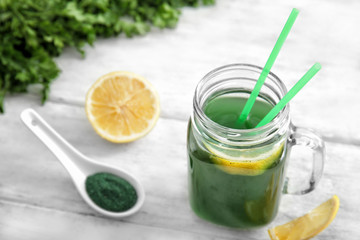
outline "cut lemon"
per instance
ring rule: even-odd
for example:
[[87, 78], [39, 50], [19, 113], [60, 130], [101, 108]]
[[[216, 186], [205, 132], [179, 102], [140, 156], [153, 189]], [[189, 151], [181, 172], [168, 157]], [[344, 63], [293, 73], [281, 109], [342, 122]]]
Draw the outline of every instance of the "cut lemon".
[[339, 199], [335, 194], [334, 196], [317, 207], [305, 215], [289, 222], [283, 225], [277, 226], [273, 228], [268, 230], [269, 235], [272, 240], [298, 240], [309, 239], [315, 236], [325, 229], [333, 220], [338, 212], [339, 206]]
[[209, 144], [205, 144], [206, 148], [213, 154], [211, 158], [218, 168], [230, 174], [251, 175], [253, 176], [261, 174], [274, 163], [279, 160], [284, 150], [284, 143], [280, 143], [270, 147], [260, 149], [240, 150], [229, 150], [219, 149], [215, 146], [210, 146]]
[[142, 77], [130, 72], [119, 71], [107, 74], [99, 78], [92, 86], [89, 90], [86, 97], [86, 111], [88, 119], [95, 130], [100, 136], [110, 141], [118, 143], [129, 142], [133, 141], [147, 134], [153, 128], [159, 117], [160, 109], [159, 98], [155, 89], [147, 80]]
[[281, 186], [281, 180], [282, 174], [272, 174], [270, 181], [267, 185], [264, 196], [255, 200], [247, 200], [244, 205], [246, 214], [253, 223], [259, 224], [265, 224], [271, 221], [271, 220], [275, 215], [276, 210], [277, 212], [277, 203], [278, 205], [277, 197], [274, 196], [278, 191]]

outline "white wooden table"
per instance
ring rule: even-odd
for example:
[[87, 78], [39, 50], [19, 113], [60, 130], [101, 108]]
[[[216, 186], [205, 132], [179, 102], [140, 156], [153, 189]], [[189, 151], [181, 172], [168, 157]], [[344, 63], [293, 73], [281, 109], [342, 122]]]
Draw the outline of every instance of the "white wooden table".
[[[6, 113], [0, 116], [0, 240], [35, 239], [267, 239], [267, 227], [245, 231], [226, 228], [208, 223], [193, 215], [188, 203], [187, 184], [186, 128], [192, 108], [192, 99], [195, 86], [204, 74], [216, 67], [230, 63], [241, 62], [264, 65], [267, 58], [292, 8], [297, 6], [301, 12], [272, 70], [282, 79], [289, 89], [316, 60], [323, 65], [323, 70], [292, 100], [291, 113], [294, 124], [316, 129], [325, 138], [327, 150], [324, 174], [316, 190], [304, 196], [283, 195], [279, 215], [270, 226], [281, 224], [305, 213], [336, 193], [341, 202], [337, 218], [315, 239], [359, 239], [360, 161], [360, 93], [360, 1], [349, 0], [289, 1], [218, 0], [216, 6], [184, 10], [177, 28], [172, 30], [155, 30], [146, 36], [129, 39], [122, 37], [98, 40], [93, 48], [86, 47], [86, 58], [82, 59], [74, 49], [67, 49], [63, 55], [56, 60], [63, 72], [52, 85], [50, 100], [42, 107], [39, 97], [31, 94], [7, 96], [5, 104]], [[33, 134], [20, 122], [19, 115], [22, 110], [29, 107], [34, 108], [61, 134], [72, 144], [86, 155], [101, 162], [120, 167], [138, 177], [145, 187], [146, 199], [144, 206], [136, 215], [122, 220], [116, 220], [105, 218], [96, 213], [83, 202], [64, 168]], [[157, 88], [161, 99], [161, 116], [156, 126], [149, 135], [133, 143], [118, 145], [103, 140], [94, 132], [85, 115], [84, 100], [87, 90], [99, 76], [114, 70], [129, 70], [144, 76]], [[307, 157], [296, 150], [289, 171], [305, 164]]]

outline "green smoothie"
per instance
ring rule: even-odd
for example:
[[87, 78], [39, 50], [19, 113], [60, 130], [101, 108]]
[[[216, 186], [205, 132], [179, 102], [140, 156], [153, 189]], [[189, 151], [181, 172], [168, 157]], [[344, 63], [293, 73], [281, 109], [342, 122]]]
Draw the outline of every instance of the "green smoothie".
[[[282, 188], [282, 183], [284, 168], [284, 158], [285, 154], [284, 145], [284, 138], [269, 144], [244, 151], [221, 150], [195, 139], [193, 127], [190, 121], [188, 129], [189, 182], [189, 191], [191, 207], [198, 216], [215, 223], [236, 228], [250, 228], [264, 225], [270, 222], [276, 215]], [[238, 129], [253, 129], [271, 109], [273, 104], [260, 96], [255, 103], [247, 121], [243, 124], [238, 124], [237, 120], [247, 99], [235, 92], [230, 92], [211, 97], [204, 104], [203, 111], [213, 121], [223, 126]]]

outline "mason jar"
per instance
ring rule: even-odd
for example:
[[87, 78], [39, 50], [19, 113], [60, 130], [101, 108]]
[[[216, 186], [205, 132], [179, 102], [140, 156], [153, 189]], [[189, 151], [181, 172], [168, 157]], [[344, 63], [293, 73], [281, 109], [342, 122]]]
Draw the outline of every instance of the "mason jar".
[[[324, 143], [320, 137], [308, 129], [295, 127], [291, 122], [289, 104], [269, 123], [261, 127], [255, 128], [256, 125], [266, 114], [287, 92], [285, 85], [276, 75], [270, 72], [249, 115], [247, 122], [244, 126], [236, 125], [237, 119], [256, 82], [263, 68], [254, 65], [246, 64], [232, 64], [217, 68], [205, 75], [203, 79], [197, 85], [193, 101], [193, 112], [188, 125], [187, 143], [188, 161], [188, 180], [190, 204], [194, 212], [200, 217], [211, 222], [230, 227], [241, 228], [252, 228], [267, 224], [273, 220], [277, 214], [282, 193], [303, 194], [309, 192], [314, 189], [322, 174], [324, 161]], [[286, 176], [286, 167], [290, 157], [290, 149], [296, 145], [301, 145], [310, 148], [313, 152], [311, 160], [313, 162], [310, 177], [301, 185], [293, 187], [290, 192], [288, 187], [291, 182]]]

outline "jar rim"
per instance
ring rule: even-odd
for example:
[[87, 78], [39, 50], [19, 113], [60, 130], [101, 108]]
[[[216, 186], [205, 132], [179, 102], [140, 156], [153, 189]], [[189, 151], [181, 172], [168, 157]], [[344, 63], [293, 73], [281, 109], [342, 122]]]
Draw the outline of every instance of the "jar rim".
[[[257, 136], [262, 136], [272, 132], [276, 127], [285, 123], [288, 118], [289, 112], [289, 102], [274, 119], [265, 125], [258, 128], [246, 129], [237, 129], [224, 126], [217, 123], [209, 118], [205, 113], [203, 109], [200, 105], [200, 96], [202, 88], [205, 84], [219, 73], [225, 70], [234, 70], [239, 69], [244, 70], [256, 70], [260, 74], [263, 69], [262, 67], [256, 65], [243, 63], [234, 63], [221, 66], [211, 71], [204, 76], [197, 85], [195, 90], [195, 94], [193, 100], [194, 112], [200, 120], [212, 129], [217, 132], [225, 132], [233, 134], [237, 136], [243, 137], [247, 139], [249, 138], [253, 139]], [[270, 76], [272, 81], [279, 87], [282, 92], [283, 97], [287, 92], [286, 86], [284, 84], [277, 75], [270, 71], [267, 77], [267, 80]]]

